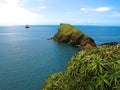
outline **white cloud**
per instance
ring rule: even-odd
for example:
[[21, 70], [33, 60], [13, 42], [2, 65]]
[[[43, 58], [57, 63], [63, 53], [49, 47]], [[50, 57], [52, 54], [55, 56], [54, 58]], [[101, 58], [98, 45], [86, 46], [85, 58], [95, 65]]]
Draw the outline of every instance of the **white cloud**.
[[31, 10], [35, 11], [39, 11], [43, 10], [47, 8], [46, 6], [38, 6], [40, 7], [36, 6], [38, 7], [32, 7]]
[[46, 9], [48, 7], [44, 6], [41, 6], [38, 8], [42, 9]]
[[110, 11], [112, 9], [108, 7], [99, 7], [97, 8], [91, 9], [91, 11], [102, 12]]
[[80, 10], [86, 13], [93, 12], [103, 12], [110, 11], [112, 9], [109, 7], [99, 7], [97, 8], [81, 8]]
[[80, 10], [86, 13], [88, 13], [88, 9], [86, 8], [81, 8]]
[[41, 13], [39, 12], [47, 9], [47, 7], [43, 5], [44, 6], [38, 6], [30, 7], [29, 10], [34, 12], [38, 12]]
[[33, 24], [39, 21], [38, 20], [38, 19], [42, 19], [43, 17], [43, 15], [36, 14], [31, 12], [32, 11], [29, 11], [26, 9], [22, 7], [20, 7], [19, 2], [21, 0], [4, 0], [4, 2], [0, 2], [0, 24], [3, 25], [11, 25], [26, 24]]

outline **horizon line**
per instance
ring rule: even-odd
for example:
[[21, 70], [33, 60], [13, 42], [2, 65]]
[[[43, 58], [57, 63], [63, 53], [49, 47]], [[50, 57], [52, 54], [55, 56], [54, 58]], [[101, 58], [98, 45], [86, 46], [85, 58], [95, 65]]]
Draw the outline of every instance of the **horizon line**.
[[[58, 27], [61, 23], [57, 24], [20, 24], [16, 25], [18, 24], [14, 25], [8, 25], [10, 24], [6, 25], [0, 25], [1, 26], [23, 26], [27, 25], [32, 26], [38, 26], [39, 25], [40, 26], [49, 25], [53, 26], [51, 25], [58, 25]], [[68, 24], [78, 26], [120, 26], [120, 25], [108, 25], [96, 24], [74, 24], [66, 23], [62, 23], [64, 24]]]

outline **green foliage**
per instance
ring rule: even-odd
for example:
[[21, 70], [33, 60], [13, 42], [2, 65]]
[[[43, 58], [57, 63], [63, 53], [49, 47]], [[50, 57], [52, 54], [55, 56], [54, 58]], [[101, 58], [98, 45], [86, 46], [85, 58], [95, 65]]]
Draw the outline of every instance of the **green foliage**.
[[59, 36], [68, 36], [72, 35], [72, 38], [75, 39], [76, 39], [82, 35], [84, 35], [85, 39], [87, 37], [89, 37], [84, 34], [82, 33], [84, 32], [82, 32], [76, 28], [69, 24], [61, 24], [59, 28], [58, 27], [59, 32]]
[[120, 90], [120, 44], [118, 44], [114, 46], [106, 45], [101, 46], [95, 49], [93, 49], [89, 51], [81, 51], [74, 55], [68, 63], [65, 72], [56, 73], [48, 77], [48, 79], [45, 83], [43, 87], [43, 90]]

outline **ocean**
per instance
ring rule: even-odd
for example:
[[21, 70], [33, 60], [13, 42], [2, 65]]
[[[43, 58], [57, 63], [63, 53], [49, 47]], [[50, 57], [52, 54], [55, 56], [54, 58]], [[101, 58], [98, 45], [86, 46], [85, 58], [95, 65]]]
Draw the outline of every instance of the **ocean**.
[[[53, 35], [57, 32], [58, 26], [59, 25], [31, 25], [29, 29], [25, 29], [25, 27], [23, 26], [0, 26], [0, 90], [40, 90], [42, 87], [45, 81], [50, 74], [62, 71], [64, 71], [66, 67], [66, 64], [74, 54], [81, 50], [79, 48], [75, 46], [71, 46], [64, 43], [59, 43], [52, 40], [46, 40], [49, 38], [53, 37]], [[103, 43], [112, 42], [120, 42], [120, 26], [83, 26], [75, 25], [75, 27], [94, 39], [97, 45], [99, 45]]]

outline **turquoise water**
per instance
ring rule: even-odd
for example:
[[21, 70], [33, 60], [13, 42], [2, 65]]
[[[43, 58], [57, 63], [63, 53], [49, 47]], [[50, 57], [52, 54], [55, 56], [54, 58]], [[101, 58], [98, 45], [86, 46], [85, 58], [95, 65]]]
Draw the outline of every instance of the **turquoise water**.
[[[53, 36], [57, 31], [58, 26], [56, 25], [47, 25], [39, 26], [41, 25], [32, 26], [28, 29], [25, 29], [24, 26], [14, 26], [0, 27], [0, 90], [40, 90], [46, 79], [49, 75], [55, 72], [63, 71], [65, 70], [65, 66], [66, 64], [74, 54], [80, 50], [79, 48], [73, 46], [69, 46], [66, 44], [62, 43], [58, 43], [52, 40], [46, 40], [49, 38]], [[89, 36], [93, 38], [97, 44], [98, 45], [102, 43], [109, 42], [113, 42], [120, 41], [120, 27], [114, 26], [76, 26], [77, 28], [81, 30]]]

